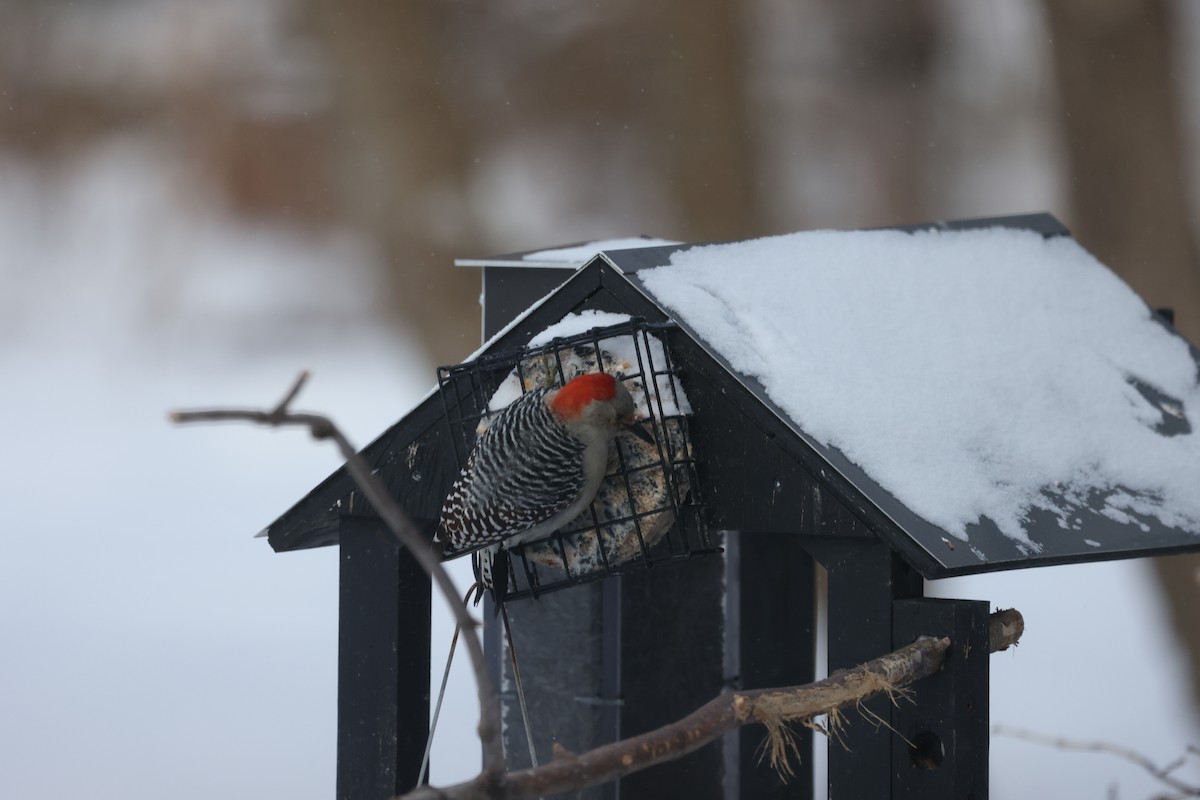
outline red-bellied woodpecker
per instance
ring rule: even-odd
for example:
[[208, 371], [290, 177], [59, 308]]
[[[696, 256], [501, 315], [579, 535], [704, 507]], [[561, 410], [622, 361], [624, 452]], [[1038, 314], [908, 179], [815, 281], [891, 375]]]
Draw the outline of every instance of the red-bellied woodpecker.
[[479, 553], [482, 584], [491, 583], [497, 600], [502, 601], [507, 589], [507, 559], [502, 559], [501, 575], [492, 575], [492, 563], [500, 551], [553, 533], [580, 515], [593, 500], [605, 476], [613, 437], [626, 428], [645, 439], [649, 435], [634, 424], [635, 403], [626, 387], [609, 374], [591, 372], [575, 378], [560, 388], [530, 391], [497, 413], [481, 436], [443, 505], [437, 538], [457, 550], [489, 545]]

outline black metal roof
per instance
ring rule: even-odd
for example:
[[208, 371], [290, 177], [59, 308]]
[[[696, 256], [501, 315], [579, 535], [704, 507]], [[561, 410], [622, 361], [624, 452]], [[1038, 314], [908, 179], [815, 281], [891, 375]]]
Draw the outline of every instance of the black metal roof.
[[[1033, 554], [985, 519], [967, 528], [969, 542], [963, 542], [913, 512], [837, 449], [820, 444], [773, 402], [757, 379], [739, 373], [695, 332], [686, 319], [673, 318], [642, 288], [636, 272], [668, 263], [670, 255], [693, 244], [608, 252], [597, 256], [512, 327], [488, 344], [485, 353], [521, 348], [531, 337], [571, 312], [591, 307], [678, 324], [679, 331], [669, 342], [674, 359], [686, 365], [685, 387], [694, 409], [693, 436], [715, 528], [815, 536], [881, 537], [927, 578], [996, 570], [1200, 550], [1200, 536], [1147, 518], [1122, 524], [1093, 510], [1079, 530], [1064, 530], [1050, 513], [1033, 511], [1025, 531], [1042, 549]], [[431, 527], [457, 470], [439, 397], [434, 393], [366, 448], [363, 452], [417, 521]], [[338, 470], [267, 528], [271, 546], [281, 551], [336, 543], [340, 517], [369, 514], [344, 471]], [[1066, 228], [1048, 213], [906, 226], [903, 230], [976, 228], [1000, 226], [1032, 230], [1048, 236], [1070, 236]]]

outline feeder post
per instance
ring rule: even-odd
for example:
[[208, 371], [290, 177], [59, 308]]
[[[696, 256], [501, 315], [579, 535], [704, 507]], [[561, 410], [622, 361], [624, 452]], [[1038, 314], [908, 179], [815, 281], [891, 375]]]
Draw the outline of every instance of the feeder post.
[[337, 800], [382, 800], [410, 790], [416, 783], [428, 733], [429, 698], [431, 581], [412, 556], [400, 549], [378, 518], [343, 517], [340, 521], [340, 536], [337, 777], [336, 792]]
[[828, 671], [851, 667], [908, 644], [921, 636], [949, 637], [953, 643], [939, 672], [912, 687], [911, 702], [880, 697], [863, 704], [862, 711], [847, 711], [847, 725], [828, 744], [829, 797], [844, 800], [967, 798], [986, 800], [988, 795], [989, 701], [988, 623], [990, 604], [985, 601], [951, 600], [923, 598], [923, 579], [891, 548], [875, 538], [805, 540], [806, 547], [828, 568]]
[[[759, 533], [742, 531], [725, 537], [726, 582], [725, 597], [727, 628], [726, 651], [726, 675], [731, 689], [744, 690], [807, 684], [815, 680], [815, 634], [816, 602], [814, 560], [803, 548], [800, 536], [781, 533]], [[768, 734], [762, 725], [741, 726], [726, 742], [726, 777], [727, 797], [745, 800], [811, 800], [813, 795], [812, 730], [802, 726], [792, 727], [801, 757], [792, 763], [793, 775], [785, 782], [762, 758]]]
[[893, 606], [894, 647], [900, 647], [922, 636], [949, 637], [952, 643], [939, 672], [911, 686], [910, 702], [901, 701], [892, 716], [898, 735], [892, 735], [893, 765], [892, 800], [922, 800], [926, 798], [969, 798], [987, 800], [989, 776], [989, 670], [990, 658], [988, 632], [990, 605], [987, 601], [920, 598], [896, 601]]
[[[856, 666], [893, 650], [893, 614], [895, 601], [922, 597], [923, 579], [883, 542], [872, 537], [838, 539], [822, 537], [804, 539], [805, 545], [828, 570], [828, 672]], [[862, 711], [847, 711], [847, 724], [828, 746], [828, 784], [830, 797], [839, 800], [877, 800], [891, 797], [893, 762], [892, 731], [871, 722], [875, 715], [890, 727], [895, 725], [892, 702], [885, 696], [864, 703]]]

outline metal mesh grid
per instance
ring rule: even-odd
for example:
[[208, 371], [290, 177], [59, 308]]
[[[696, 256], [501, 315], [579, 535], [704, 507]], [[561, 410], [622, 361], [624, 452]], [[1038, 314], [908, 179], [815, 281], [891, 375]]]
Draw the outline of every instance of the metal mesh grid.
[[[494, 395], [505, 383], [510, 394], [516, 379], [522, 393], [544, 386], [560, 386], [584, 371], [602, 371], [612, 374], [632, 389], [655, 443], [653, 447], [625, 435], [616, 437], [616, 457], [591, 509], [547, 539], [522, 544], [509, 551], [507, 600], [529, 597], [613, 575], [720, 551], [711, 542], [705, 519], [701, 488], [688, 430], [686, 399], [678, 366], [671, 360], [669, 338], [678, 329], [672, 324], [654, 324], [636, 320], [596, 329], [514, 353], [485, 355], [460, 365], [438, 368], [439, 385], [458, 462], [461, 468], [487, 419], [499, 409], [488, 409]], [[447, 558], [463, 554], [448, 551]]]

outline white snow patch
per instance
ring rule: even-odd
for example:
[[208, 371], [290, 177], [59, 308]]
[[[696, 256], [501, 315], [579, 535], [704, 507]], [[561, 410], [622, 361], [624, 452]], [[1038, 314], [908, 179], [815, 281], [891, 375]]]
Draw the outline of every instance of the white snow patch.
[[500, 385], [489, 399], [488, 406], [489, 412], [496, 412], [508, 406], [520, 397], [523, 393], [515, 368]]
[[[1167, 525], [1200, 533], [1200, 440], [1194, 432], [1168, 437], [1153, 431], [1166, 414], [1198, 424], [1197, 368], [1184, 342], [1153, 321], [1149, 309], [1126, 285], [1070, 238], [1046, 239], [1033, 232], [997, 228], [954, 232], [811, 232], [673, 252], [668, 266], [638, 273], [648, 291], [687, 322], [738, 370], [761, 380], [769, 395], [808, 435], [842, 452], [916, 513], [964, 540], [967, 526], [987, 516], [1009, 537], [1036, 551], [1024, 528], [1030, 510], [1046, 509], [1065, 522], [1087, 506], [1090, 491], [1104, 497], [1106, 515], [1154, 516]], [[1161, 409], [1130, 385], [1133, 378], [1167, 396]]]
[[527, 261], [540, 261], [574, 263], [583, 263], [600, 252], [674, 245], [680, 243], [673, 240], [645, 237], [630, 237], [595, 241], [573, 246], [549, 249], [525, 254], [522, 258]]
[[585, 310], [580, 312], [569, 314], [558, 322], [553, 324], [534, 336], [529, 343], [530, 348], [547, 344], [554, 339], [582, 334], [596, 328], [607, 327], [624, 323], [630, 320], [631, 316], [596, 310]]

